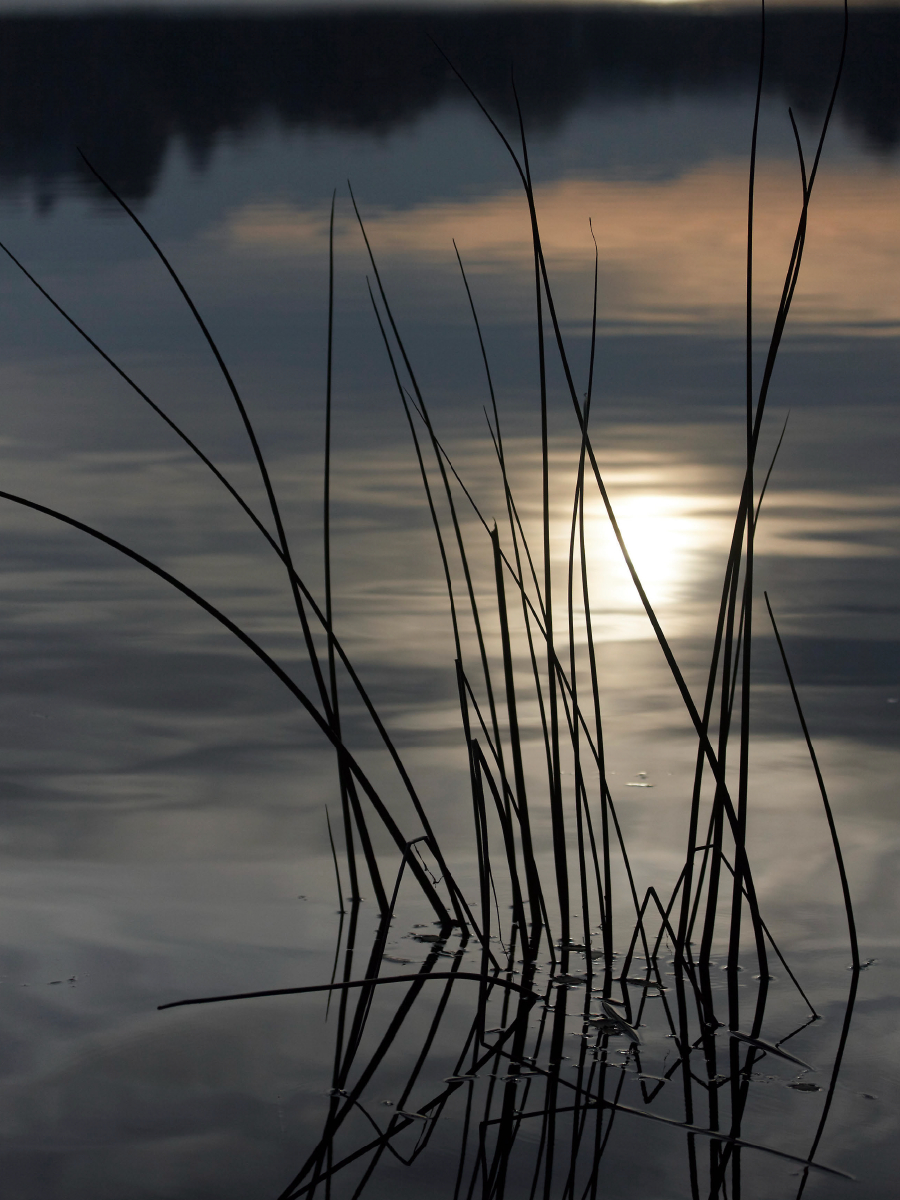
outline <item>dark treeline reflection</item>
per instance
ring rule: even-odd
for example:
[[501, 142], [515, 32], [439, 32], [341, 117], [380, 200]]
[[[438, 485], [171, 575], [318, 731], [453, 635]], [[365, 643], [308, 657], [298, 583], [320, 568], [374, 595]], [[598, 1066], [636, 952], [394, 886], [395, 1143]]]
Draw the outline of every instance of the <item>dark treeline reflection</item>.
[[[759, 43], [758, 13], [708, 14], [689, 12], [533, 10], [463, 13], [353, 13], [244, 16], [161, 16], [130, 14], [57, 18], [8, 18], [0, 21], [0, 181], [4, 187], [29, 185], [43, 203], [51, 203], [64, 180], [78, 173], [76, 145], [92, 151], [122, 193], [135, 200], [152, 194], [170, 139], [181, 138], [202, 167], [219, 137], [271, 119], [284, 127], [382, 133], [459, 94], [460, 87], [428, 38], [438, 41], [501, 112], [509, 105], [508, 70], [513, 62], [532, 128], [551, 128], [583, 101], [737, 92], [753, 86]], [[899, 12], [854, 12], [848, 60], [837, 108], [869, 149], [888, 153], [900, 140]], [[768, 18], [766, 86], [800, 111], [819, 110], [827, 100], [841, 14], [830, 11], [774, 12]]]

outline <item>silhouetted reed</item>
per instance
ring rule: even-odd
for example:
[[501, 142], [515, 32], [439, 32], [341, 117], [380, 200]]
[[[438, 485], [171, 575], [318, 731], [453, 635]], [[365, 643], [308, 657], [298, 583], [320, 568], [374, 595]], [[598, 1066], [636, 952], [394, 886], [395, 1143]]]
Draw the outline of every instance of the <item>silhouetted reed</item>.
[[[332, 1090], [320, 1138], [278, 1200], [324, 1193], [347, 1171], [348, 1194], [359, 1197], [385, 1154], [411, 1162], [427, 1151], [441, 1115], [456, 1110], [462, 1129], [456, 1168], [446, 1190], [456, 1200], [514, 1195], [531, 1197], [593, 1200], [601, 1190], [603, 1158], [618, 1121], [639, 1119], [684, 1132], [690, 1195], [739, 1196], [745, 1149], [801, 1166], [801, 1194], [810, 1170], [843, 1174], [815, 1161], [846, 1041], [861, 966], [849, 889], [825, 786], [772, 609], [765, 599], [830, 827], [848, 921], [853, 971], [848, 1005], [820, 1126], [809, 1151], [789, 1152], [742, 1137], [753, 1071], [764, 1058], [812, 1069], [783, 1045], [819, 1016], [763, 918], [746, 843], [754, 622], [754, 538], [771, 466], [757, 495], [757, 458], [769, 387], [799, 275], [812, 193], [843, 64], [847, 35], [846, 6], [840, 64], [810, 169], [792, 115], [802, 186], [801, 211], [759, 386], [752, 373], [753, 203], [765, 41], [764, 12], [750, 160], [747, 253], [746, 464], [719, 604], [704, 696], [695, 700], [631, 558], [600, 469], [590, 431], [597, 329], [597, 244], [587, 389], [581, 393], [560, 324], [542, 244], [524, 122], [513, 82], [518, 124], [516, 148], [460, 74], [460, 80], [498, 134], [522, 185], [531, 223], [541, 431], [540, 537], [532, 543], [514, 495], [488, 355], [463, 259], [456, 253], [482, 356], [489, 404], [485, 414], [503, 491], [503, 528], [483, 515], [439, 438], [387, 293], [355, 196], [349, 194], [371, 264], [371, 302], [409, 430], [440, 555], [454, 640], [461, 738], [467, 752], [478, 901], [470, 904], [454, 876], [402, 757], [334, 630], [331, 560], [332, 355], [334, 310], [334, 198], [330, 218], [324, 496], [324, 599], [320, 604], [297, 570], [271, 479], [247, 409], [206, 325], [171, 264], [139, 219], [89, 162], [89, 168], [142, 232], [173, 279], [210, 346], [242, 420], [266, 493], [273, 533], [212, 461], [63, 310], [7, 249], [8, 256], [222, 483], [281, 559], [315, 683], [310, 694], [243, 629], [196, 591], [129, 547], [62, 513], [3, 491], [0, 496], [77, 528], [143, 565], [205, 610], [247, 646], [285, 685], [335, 748], [343, 840], [340, 850], [327, 821], [342, 916], [330, 983], [181, 1001], [201, 1004], [264, 996], [328, 992], [336, 1011]], [[585, 494], [594, 486], [696, 735], [697, 747], [683, 865], [672, 892], [637, 891], [607, 771], [585, 528]], [[548, 342], [562, 366], [579, 436], [564, 590], [554, 582], [550, 555], [551, 481], [547, 402]], [[349, 690], [361, 701], [420, 823], [413, 837], [401, 825], [345, 740], [340, 704]], [[428, 955], [414, 972], [391, 975], [386, 943], [407, 872], [438, 933], [417, 934]], [[408, 1035], [404, 1023], [427, 993], [435, 1009], [387, 1123], [373, 1108], [372, 1079]], [[771, 954], [778, 959], [810, 1014], [798, 1030], [764, 1037]], [[525, 700], [539, 713], [540, 768], [529, 767], [520, 715]], [[426, 1093], [427, 1065], [449, 1037], [455, 1066], [439, 1087]], [[366, 876], [380, 908], [373, 940], [360, 937], [360, 892]], [[403, 992], [384, 1031], [371, 1033], [373, 1003], [384, 987]], [[639, 1030], [645, 1025], [670, 1037], [675, 1060], [661, 1066]], [[448, 1019], [450, 1000], [464, 987], [472, 992], [470, 1020], [463, 1034]], [[744, 936], [751, 937], [756, 971], [745, 1002], [738, 992]], [[380, 825], [397, 847], [393, 864], [375, 852], [371, 830]], [[494, 580], [491, 605], [478, 598], [475, 558]], [[472, 510], [483, 533], [477, 546], [464, 537], [462, 513]], [[642, 1105], [622, 1101], [623, 1083], [637, 1074]], [[550, 814], [550, 847], [533, 828], [536, 812]], [[624, 905], [613, 890], [615, 862], [628, 882]], [[716, 968], [726, 971], [725, 1009], [713, 987]], [[479, 971], [463, 970], [463, 955], [478, 947]], [[681, 1099], [662, 1112], [656, 1097], [667, 1090]], [[563, 1054], [574, 1032], [579, 1040], [574, 1062]], [[541, 953], [548, 956], [552, 974], [542, 980]], [[736, 758], [735, 787], [725, 771]]]

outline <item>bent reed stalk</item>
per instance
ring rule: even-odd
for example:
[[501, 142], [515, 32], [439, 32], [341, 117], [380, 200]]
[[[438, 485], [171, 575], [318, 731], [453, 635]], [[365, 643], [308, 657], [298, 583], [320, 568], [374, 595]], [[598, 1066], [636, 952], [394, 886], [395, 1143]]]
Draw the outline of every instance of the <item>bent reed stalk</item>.
[[[523, 1177], [529, 1197], [595, 1199], [601, 1186], [603, 1157], [620, 1113], [683, 1131], [691, 1197], [739, 1195], [745, 1150], [801, 1165], [801, 1194], [810, 1170], [844, 1174], [813, 1161], [833, 1098], [861, 967], [850, 894], [834, 821], [786, 651], [765, 598], [832, 835], [851, 941], [853, 981], [825, 1108], [810, 1152], [798, 1154], [741, 1137], [752, 1071], [765, 1056], [810, 1069], [780, 1045], [819, 1017], [762, 916], [747, 845], [754, 605], [754, 537], [774, 459], [756, 495], [757, 456], [770, 383], [798, 280], [813, 189], [843, 65], [847, 39], [846, 2], [839, 66], [809, 173], [792, 113], [802, 187], [801, 211], [758, 389], [752, 371], [754, 189], [765, 54], [765, 9], [750, 154], [747, 239], [746, 468], [724, 574], [704, 695], [696, 701], [631, 558], [603, 477], [590, 430], [597, 334], [598, 252], [596, 246], [587, 390], [580, 396], [557, 310], [543, 248], [522, 110], [513, 80], [517, 149], [452, 62], [446, 60], [501, 140], [523, 189], [531, 224], [540, 424], [541, 497], [539, 545], [530, 542], [512, 488], [494, 382], [477, 309], [461, 255], [454, 247], [482, 358], [489, 404], [485, 416], [503, 491], [503, 528], [483, 514], [439, 438], [388, 295], [357, 199], [349, 192], [372, 272], [368, 294], [407, 423], [440, 556], [454, 641], [461, 735], [467, 757], [479, 901], [465, 899], [409, 771], [333, 626], [331, 492], [335, 197], [330, 212], [325, 450], [323, 495], [324, 599], [319, 602], [298, 571], [269, 471], [246, 406], [217, 345], [172, 264], [135, 213], [85, 158], [88, 168], [141, 232], [178, 288], [212, 353], [240, 415], [266, 494], [269, 517], [264, 521], [207, 455], [67, 313], [4, 245], [0, 249], [225, 487], [281, 561], [312, 671], [313, 695], [224, 612], [163, 568], [97, 529], [22, 496], [0, 496], [76, 528], [143, 566], [211, 615], [275, 674], [335, 748], [344, 853], [340, 854], [328, 822], [341, 914], [331, 983], [181, 1001], [183, 1005], [326, 990], [337, 1004], [332, 1090], [320, 1138], [278, 1200], [310, 1196], [354, 1165], [357, 1197], [386, 1153], [410, 1163], [424, 1153], [446, 1108], [461, 1099], [463, 1129], [452, 1193], [454, 1200], [521, 1194]], [[697, 746], [682, 870], [670, 894], [637, 890], [607, 772], [585, 527], [585, 495], [594, 486], [695, 734]], [[550, 552], [551, 461], [548, 428], [548, 345], [555, 349], [571, 401], [579, 439], [565, 578], [565, 612], [558, 609]], [[440, 983], [440, 999], [394, 1112], [385, 1127], [366, 1109], [367, 1088], [395, 1045], [427, 984]], [[340, 698], [350, 690], [362, 702], [419, 824], [405, 829], [346, 742]], [[439, 928], [418, 971], [384, 975], [387, 938], [407, 870]], [[406, 1108], [438, 1040], [452, 993], [473, 989], [473, 1017], [457, 1049], [455, 1070], [437, 1093]], [[803, 1025], [778, 1043], [763, 1038], [771, 953], [780, 961], [810, 1014]], [[641, 1026], [648, 999], [658, 997], [676, 1057], [661, 1075], [647, 1075]], [[407, 988], [374, 1048], [367, 1043], [373, 1004], [388, 983]], [[360, 889], [365, 875], [379, 904], [379, 925], [367, 952], [359, 931]], [[758, 974], [753, 1001], [742, 1005], [738, 987], [739, 954], [749, 933]], [[531, 769], [520, 714], [526, 701], [538, 711], [541, 767]], [[727, 930], [725, 1011], [712, 985], [716, 939]], [[668, 1081], [681, 1088], [680, 1120], [649, 1107]], [[494, 592], [490, 607], [476, 594], [473, 554], [489, 563]], [[573, 1018], [581, 1030], [575, 1079], [560, 1070]], [[639, 1073], [644, 1108], [621, 1102], [627, 1069]], [[372, 832], [380, 825], [399, 855], [393, 865], [375, 853]], [[471, 509], [483, 533], [481, 547], [467, 543], [462, 518]], [[615, 862], [626, 879], [627, 925], [612, 882]], [[664, 942], [672, 949], [672, 985], [665, 985], [659, 960]], [[373, 1136], [340, 1138], [358, 1112]], [[470, 941], [480, 947], [479, 972], [460, 969]], [[549, 848], [545, 851], [533, 817], [550, 814]], [[540, 982], [539, 953], [548, 953], [553, 975]], [[623, 1063], [615, 1062], [611, 1040], [627, 1045]], [[736, 788], [729, 783], [730, 763], [737, 758]], [[455, 941], [450, 969], [438, 969]], [[537, 1124], [538, 1140], [519, 1138]], [[418, 1126], [413, 1146], [401, 1135]]]

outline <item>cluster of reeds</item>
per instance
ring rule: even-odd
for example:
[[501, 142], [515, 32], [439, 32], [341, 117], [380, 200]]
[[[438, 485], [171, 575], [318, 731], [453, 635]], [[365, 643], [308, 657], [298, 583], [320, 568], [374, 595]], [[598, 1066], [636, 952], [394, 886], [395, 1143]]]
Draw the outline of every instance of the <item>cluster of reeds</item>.
[[[331, 561], [332, 338], [334, 309], [334, 200], [331, 209], [324, 499], [324, 597], [318, 601], [297, 570], [267, 465], [246, 406], [207, 327], [167, 257], [126, 203], [91, 169], [152, 245], [202, 330], [240, 413], [267, 494], [271, 524], [256, 513], [211, 459], [56, 303], [18, 260], [13, 259], [45, 296], [210, 470], [254, 523], [284, 567], [315, 683], [311, 695], [253, 637], [196, 591], [144, 556], [86, 524], [20, 496], [1, 495], [83, 531], [152, 571], [220, 622], [277, 676], [335, 748], [343, 836], [330, 836], [342, 912], [334, 977], [319, 986], [243, 993], [243, 997], [327, 991], [336, 1009], [332, 1090], [320, 1138], [280, 1200], [312, 1195], [349, 1170], [349, 1195], [359, 1196], [386, 1153], [409, 1162], [426, 1152], [441, 1117], [457, 1111], [461, 1128], [458, 1164], [447, 1193], [459, 1198], [515, 1196], [592, 1199], [605, 1190], [602, 1161], [617, 1121], [639, 1118], [684, 1131], [690, 1195], [739, 1196], [743, 1153], [747, 1148], [801, 1165], [800, 1195], [810, 1169], [842, 1173], [814, 1162], [840, 1068], [861, 967], [848, 886], [826, 790], [768, 598], [766, 603], [824, 804], [846, 908], [853, 961], [849, 1002], [818, 1129], [806, 1153], [755, 1144], [740, 1135], [754, 1070], [765, 1057], [808, 1069], [783, 1043], [764, 1038], [771, 961], [776, 958], [808, 1008], [807, 1024], [818, 1016], [764, 920], [746, 846], [754, 620], [754, 536], [772, 466], [759, 487], [757, 458], [769, 386], [800, 270], [811, 197], [843, 63], [848, 28], [845, 6], [843, 43], [834, 89], [809, 170], [793, 117], [802, 186], [801, 211], [761, 379], [752, 377], [753, 203], [765, 39], [764, 24], [750, 158], [747, 263], [746, 467], [722, 586], [705, 694], [695, 700], [638, 575], [616, 519], [591, 437], [598, 271], [595, 253], [593, 319], [586, 390], [577, 387], [544, 258], [521, 109], [517, 150], [472, 93], [501, 140], [521, 181], [531, 220], [541, 429], [541, 516], [538, 541], [530, 537], [513, 492], [488, 357], [462, 259], [457, 255], [483, 357], [489, 406], [486, 413], [505, 499], [502, 529], [483, 515], [440, 441], [388, 298], [355, 198], [351, 197], [371, 263], [373, 308], [409, 427], [444, 571], [455, 646], [461, 732], [468, 761], [479, 900], [469, 902], [442, 851], [414, 782], [334, 628]], [[682, 868], [670, 894], [637, 890], [607, 773], [585, 525], [585, 495], [596, 490], [696, 735], [697, 749]], [[551, 465], [548, 436], [547, 349], [556, 347], [579, 434], [565, 586], [552, 578], [550, 549]], [[418, 829], [404, 828], [344, 737], [341, 712], [349, 692], [361, 701], [418, 819]], [[389, 1121], [370, 1110], [372, 1079], [407, 1036], [405, 1023], [427, 990], [440, 996]], [[415, 935], [429, 950], [414, 972], [393, 974], [386, 948], [406, 873], [439, 932]], [[451, 996], [472, 995], [471, 1017], [453, 1052], [456, 1068], [429, 1096], [412, 1101], [445, 1027]], [[660, 1074], [640, 1032], [653, 1012], [677, 1052]], [[369, 1032], [374, 1001], [384, 987], [404, 993], [372, 1046]], [[373, 940], [361, 938], [359, 904], [365, 878], [379, 906], [379, 924]], [[485, 553], [493, 569], [494, 593], [490, 606], [477, 593], [472, 557]], [[519, 715], [527, 701], [539, 713], [539, 769]], [[740, 955], [752, 944], [755, 970], [743, 1004], [739, 988]], [[371, 832], [379, 825], [397, 847], [393, 864], [376, 853]], [[483, 529], [481, 546], [467, 545], [462, 529], [471, 509]], [[680, 1095], [679, 1116], [651, 1107], [662, 1090]], [[638, 1074], [643, 1105], [622, 1101], [624, 1079]], [[575, 1062], [563, 1055], [573, 1028], [579, 1038]], [[616, 872], [627, 881], [624, 902], [613, 893]], [[221, 996], [181, 1002], [195, 1004], [242, 998]], [[474, 946], [479, 969], [463, 969]], [[714, 982], [726, 978], [724, 1008]], [[549, 847], [539, 831], [549, 814]]]

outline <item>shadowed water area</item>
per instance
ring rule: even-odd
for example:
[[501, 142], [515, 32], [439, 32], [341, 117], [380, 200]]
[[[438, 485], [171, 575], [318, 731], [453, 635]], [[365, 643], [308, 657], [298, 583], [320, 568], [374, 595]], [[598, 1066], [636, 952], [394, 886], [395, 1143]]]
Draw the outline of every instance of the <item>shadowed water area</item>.
[[[2, 1193], [14, 1200], [246, 1200], [250, 1198], [744, 1200], [894, 1196], [900, 1097], [898, 930], [900, 269], [900, 11], [852, 11], [846, 60], [809, 207], [803, 257], [758, 436], [751, 589], [745, 550], [718, 652], [715, 634], [747, 464], [747, 202], [761, 29], [757, 11], [629, 8], [0, 17], [0, 242], [115, 363], [208, 456], [267, 529], [271, 543], [196, 455], [4, 254], [0, 256], [1, 489], [82, 522], [154, 563], [242, 629], [252, 646], [144, 566], [72, 525], [4, 498], [0, 512], [0, 694], [3, 932], [0, 950]], [[841, 53], [842, 11], [834, 7], [768, 12], [756, 158], [751, 394], [756, 405], [805, 195], [790, 107], [809, 176]], [[91, 167], [146, 226], [204, 318], [259, 441], [297, 576], [305, 636], [247, 427], [201, 330], [154, 249]], [[550, 296], [543, 290], [544, 415], [529, 204], [514, 162], [453, 67], [475, 91], [521, 158], [514, 73]], [[828, 816], [762, 593], [770, 600], [840, 840], [859, 941], [857, 969]], [[355, 986], [156, 1011], [182, 999], [329, 985]], [[706, 748], [695, 726], [718, 653]], [[327, 425], [330, 246], [333, 251], [331, 418]], [[615, 537], [610, 509], [646, 595], [643, 602]], [[752, 590], [752, 656], [743, 656]]]

